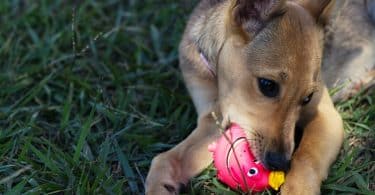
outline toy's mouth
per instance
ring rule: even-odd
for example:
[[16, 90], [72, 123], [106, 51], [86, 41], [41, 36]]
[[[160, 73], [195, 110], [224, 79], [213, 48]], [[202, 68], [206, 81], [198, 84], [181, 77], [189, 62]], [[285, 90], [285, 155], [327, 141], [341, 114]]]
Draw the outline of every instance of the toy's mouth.
[[272, 171], [269, 176], [269, 186], [275, 190], [278, 191], [280, 187], [285, 181], [285, 173], [281, 171]]

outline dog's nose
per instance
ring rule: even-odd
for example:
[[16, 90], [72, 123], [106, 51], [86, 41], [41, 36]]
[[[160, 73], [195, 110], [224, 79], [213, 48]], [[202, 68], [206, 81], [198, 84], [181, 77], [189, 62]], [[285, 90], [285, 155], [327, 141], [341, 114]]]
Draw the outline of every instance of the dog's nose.
[[290, 160], [287, 159], [283, 153], [273, 152], [266, 152], [265, 157], [265, 166], [270, 170], [275, 171], [273, 170], [283, 171], [287, 171], [290, 167]]

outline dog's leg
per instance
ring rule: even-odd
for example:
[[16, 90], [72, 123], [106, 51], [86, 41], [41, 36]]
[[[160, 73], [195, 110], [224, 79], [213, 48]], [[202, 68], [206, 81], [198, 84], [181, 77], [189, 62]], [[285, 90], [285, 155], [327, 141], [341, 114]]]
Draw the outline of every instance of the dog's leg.
[[293, 156], [292, 161], [291, 169], [286, 178], [286, 182], [282, 187], [281, 194], [301, 194], [305, 195], [312, 194], [320, 194], [320, 187], [322, 180], [326, 179], [330, 166], [333, 162], [338, 154], [343, 140], [343, 125], [342, 120], [339, 114], [335, 109], [329, 96], [327, 89], [324, 89], [323, 96], [318, 106], [318, 113], [305, 128], [303, 136], [300, 145]]
[[177, 194], [181, 184], [186, 184], [190, 178], [201, 172], [205, 168], [212, 162], [212, 157], [208, 150], [208, 145], [219, 137], [220, 133], [210, 113], [208, 113], [199, 119], [197, 128], [182, 142], [172, 149], [164, 153], [160, 154], [153, 159], [146, 183], [146, 194]]
[[185, 39], [183, 39], [180, 45], [180, 58], [179, 56], [180, 64], [180, 68], [182, 72], [185, 84], [194, 103], [197, 112], [199, 116], [204, 112], [211, 108], [215, 102], [217, 98], [217, 87], [216, 76], [211, 74], [207, 66], [201, 58], [196, 46]]
[[153, 159], [151, 167], [147, 177], [146, 186], [146, 194], [177, 194], [181, 184], [186, 184], [190, 178], [198, 174], [212, 162], [212, 156], [208, 150], [208, 145], [214, 141], [219, 137], [220, 133], [210, 112], [214, 111], [219, 115], [220, 113], [215, 104], [217, 93], [217, 86], [214, 78], [198, 66], [203, 64], [199, 60], [199, 55], [195, 48], [186, 42], [182, 42], [182, 46], [180, 60], [180, 67], [183, 73], [185, 83], [193, 100], [196, 109], [198, 114], [198, 123], [197, 127], [187, 138], [172, 149], [158, 155]]

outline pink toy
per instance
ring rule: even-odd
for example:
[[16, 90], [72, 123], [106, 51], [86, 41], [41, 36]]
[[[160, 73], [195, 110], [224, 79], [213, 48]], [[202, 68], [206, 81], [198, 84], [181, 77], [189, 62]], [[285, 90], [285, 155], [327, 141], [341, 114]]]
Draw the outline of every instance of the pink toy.
[[250, 145], [246, 138], [246, 136], [241, 127], [233, 123], [232, 126], [225, 132], [226, 136], [222, 136], [215, 142], [209, 145], [208, 150], [213, 153], [214, 165], [217, 170], [218, 179], [233, 189], [240, 189], [245, 192], [259, 192], [271, 187], [277, 191], [284, 181], [284, 173], [279, 171], [271, 172], [264, 167], [259, 161], [256, 161], [255, 157], [251, 151]]

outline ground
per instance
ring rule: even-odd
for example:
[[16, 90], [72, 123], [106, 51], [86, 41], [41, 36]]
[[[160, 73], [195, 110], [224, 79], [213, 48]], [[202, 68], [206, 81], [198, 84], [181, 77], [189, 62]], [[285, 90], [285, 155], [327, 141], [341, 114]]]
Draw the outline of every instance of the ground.
[[[140, 194], [144, 192], [143, 184], [153, 156], [172, 147], [188, 135], [195, 125], [196, 114], [183, 83], [178, 67], [177, 47], [187, 18], [196, 1], [154, 0], [137, 1], [133, 0], [122, 1], [118, 0], [101, 1], [89, 0], [79, 2], [60, 0], [51, 1], [45, 0], [32, 1], [20, 0], [10, 0], [0, 2], [0, 156], [0, 194]], [[329, 177], [322, 186], [323, 194], [373, 194], [375, 189], [375, 132], [375, 94], [364, 91], [351, 99], [337, 103], [337, 108], [345, 120], [346, 140], [339, 158], [332, 168]], [[208, 169], [189, 183], [184, 190], [185, 194], [233, 193], [215, 179], [213, 167]]]

